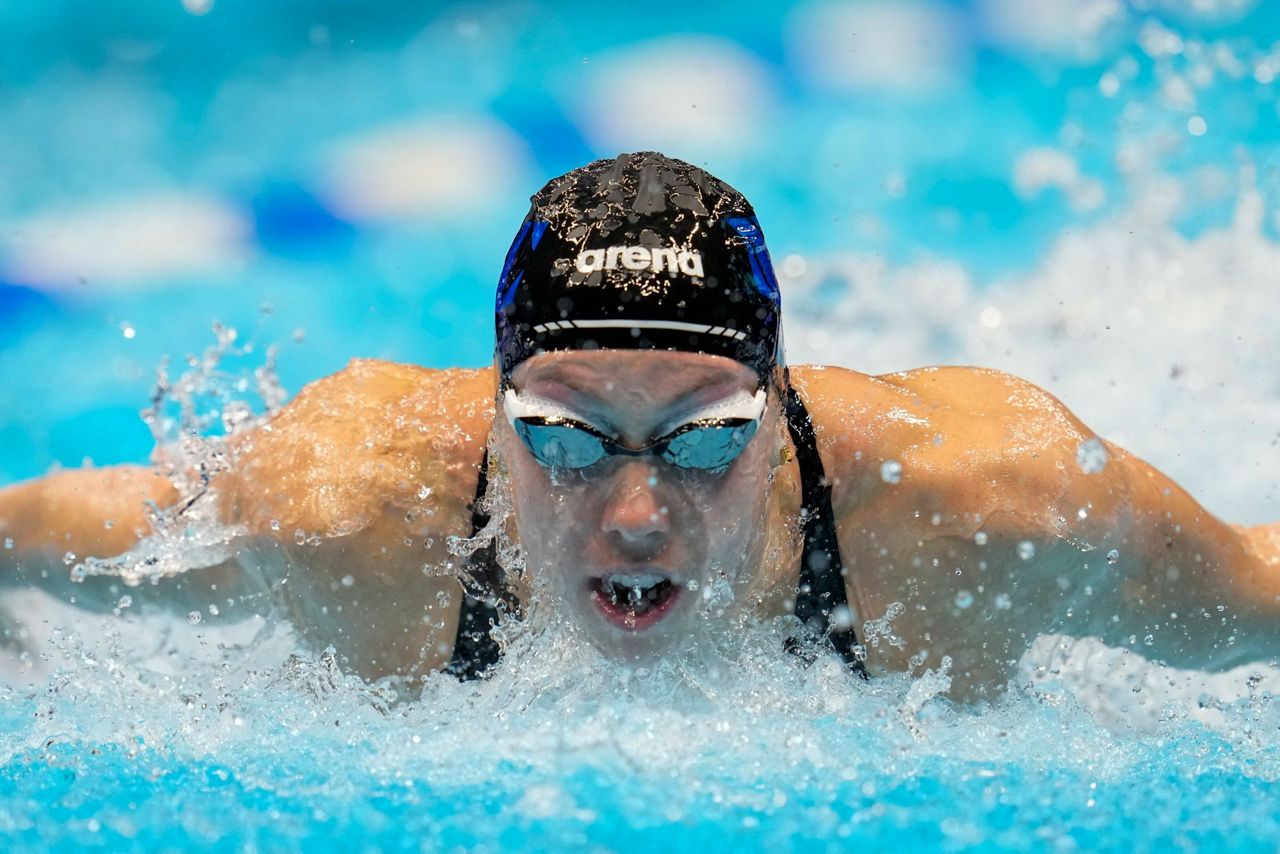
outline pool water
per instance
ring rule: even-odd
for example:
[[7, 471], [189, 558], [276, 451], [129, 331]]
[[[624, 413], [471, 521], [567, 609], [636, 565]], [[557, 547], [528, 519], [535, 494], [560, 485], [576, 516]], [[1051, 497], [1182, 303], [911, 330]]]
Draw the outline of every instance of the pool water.
[[[144, 0], [119, 11], [65, 0], [0, 9], [0, 440], [0, 485], [80, 463], [141, 462], [185, 422], [144, 423], [158, 369], [201, 379], [185, 389], [211, 443], [227, 416], [276, 404], [275, 377], [290, 392], [362, 355], [440, 366], [487, 362], [492, 281], [529, 195], [545, 179], [593, 157], [652, 146], [706, 165], [752, 197], [770, 241], [786, 303], [789, 358], [879, 372], [945, 362], [1008, 369], [1049, 389], [1096, 431], [1147, 458], [1228, 521], [1280, 521], [1280, 341], [1274, 271], [1280, 267], [1280, 13], [1273, 4], [1242, 2], [777, 3], [746, 17], [738, 4], [654, 5], [641, 29], [622, 12], [533, 3], [352, 9], [336, 1], [255, 9], [205, 0]], [[0, 730], [0, 836], [7, 850], [110, 848], [250, 850], [633, 849], [1063, 848], [1274, 848], [1280, 833], [1280, 672], [1260, 664], [1220, 675], [1174, 670], [1088, 639], [1038, 638], [1005, 697], [981, 708], [951, 705], [942, 663], [870, 682], [781, 653], [785, 623], [754, 625], [647, 673], [616, 670], [555, 624], [528, 627], [490, 681], [367, 684], [343, 672], [334, 654], [306, 648], [280, 615], [229, 624], [208, 610], [172, 615], [146, 608], [148, 590], [120, 582], [115, 609], [92, 615], [35, 590], [4, 590]], [[178, 572], [222, 533], [194, 546], [181, 530], [150, 545]], [[853, 53], [830, 32], [876, 33]], [[178, 417], [182, 403], [171, 390], [159, 414]]]
[[[1275, 800], [1277, 711], [1264, 679], [1231, 701], [1208, 703], [1185, 673], [1125, 674], [1109, 701], [1122, 710], [1144, 678], [1167, 687], [1155, 702], [1104, 725], [1065, 687], [1072, 677], [1025, 675], [1026, 685], [988, 709], [959, 709], [936, 697], [946, 678], [933, 672], [860, 682], [828, 660], [806, 669], [792, 656], [767, 652], [784, 634], [769, 625], [750, 632], [740, 646], [648, 674], [620, 674], [576, 645], [543, 636], [486, 683], [464, 685], [444, 677], [428, 681], [419, 700], [396, 703], [393, 690], [342, 676], [329, 657], [291, 657], [269, 667], [186, 666], [179, 675], [157, 676], [125, 663], [136, 650], [89, 651], [69, 637], [59, 641], [80, 657], [39, 690], [5, 697], [4, 833], [19, 848], [139, 845], [148, 848], [404, 850], [591, 847], [628, 850], [654, 844], [680, 851], [730, 845], [750, 850], [890, 845], [952, 850], [979, 844], [1007, 849], [1272, 848], [1280, 819]], [[1088, 679], [1115, 678], [1115, 669], [1097, 668]]]

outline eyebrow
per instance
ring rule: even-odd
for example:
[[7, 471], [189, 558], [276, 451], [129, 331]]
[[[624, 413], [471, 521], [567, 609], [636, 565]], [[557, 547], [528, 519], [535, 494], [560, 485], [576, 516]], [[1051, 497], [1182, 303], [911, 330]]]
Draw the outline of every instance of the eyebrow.
[[[600, 389], [590, 387], [593, 379], [602, 375], [600, 371], [569, 364], [553, 364], [544, 368], [534, 381], [547, 381], [560, 384], [585, 397], [601, 399]], [[692, 375], [687, 388], [676, 395], [667, 406], [683, 402], [704, 388], [712, 385], [736, 383], [736, 378], [727, 375], [723, 369], [714, 367], [698, 367], [682, 366], [678, 372], [686, 376]], [[584, 373], [592, 378], [584, 383]]]

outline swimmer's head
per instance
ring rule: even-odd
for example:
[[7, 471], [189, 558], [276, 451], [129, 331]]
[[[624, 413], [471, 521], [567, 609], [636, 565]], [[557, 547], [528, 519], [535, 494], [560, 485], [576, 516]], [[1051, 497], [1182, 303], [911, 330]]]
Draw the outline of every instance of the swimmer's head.
[[551, 181], [532, 198], [532, 207], [510, 249], [498, 285], [496, 304], [496, 363], [504, 386], [519, 363], [539, 353], [572, 350], [618, 349], [663, 350], [724, 356], [749, 367], [766, 381], [782, 363], [779, 291], [755, 211], [740, 192], [701, 169], [654, 152], [642, 152], [594, 162]]
[[773, 488], [786, 443], [779, 393], [782, 367], [778, 287], [755, 215], [743, 195], [700, 169], [652, 152], [592, 163], [550, 182], [538, 195], [507, 257], [498, 293], [496, 358], [500, 383], [495, 438], [531, 580], [602, 650], [631, 660], [670, 651], [753, 608], [792, 544]]
[[784, 459], [785, 427], [779, 396], [748, 366], [723, 356], [673, 351], [604, 349], [542, 353], [518, 365], [501, 399], [495, 426], [496, 458], [511, 505], [533, 598], [575, 626], [582, 636], [611, 658], [632, 661], [708, 647], [701, 642], [777, 601], [778, 562], [795, 556], [780, 499], [795, 492], [789, 483], [775, 491], [775, 471]]

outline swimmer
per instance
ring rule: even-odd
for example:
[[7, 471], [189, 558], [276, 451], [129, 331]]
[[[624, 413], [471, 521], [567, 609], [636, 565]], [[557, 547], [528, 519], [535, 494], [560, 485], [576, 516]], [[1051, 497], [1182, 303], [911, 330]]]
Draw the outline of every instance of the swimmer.
[[[367, 677], [447, 669], [465, 679], [488, 673], [503, 651], [488, 629], [502, 612], [517, 620], [536, 589], [596, 648], [621, 661], [652, 661], [747, 620], [795, 614], [798, 637], [808, 633], [855, 672], [873, 677], [952, 659], [953, 696], [976, 699], [1001, 690], [1034, 637], [1049, 632], [1095, 637], [1174, 665], [1211, 669], [1280, 658], [1280, 525], [1240, 527], [1216, 519], [1167, 477], [1094, 433], [1046, 391], [996, 370], [943, 366], [873, 377], [843, 368], [790, 366], [784, 358], [778, 285], [755, 213], [743, 195], [704, 171], [652, 152], [593, 162], [552, 181], [535, 195], [498, 280], [493, 368], [436, 370], [364, 359], [308, 386], [265, 425], [234, 438], [229, 465], [204, 494], [184, 495], [167, 479], [140, 466], [66, 471], [0, 490], [0, 536], [14, 543], [0, 558], [7, 584], [42, 584], [90, 608], [107, 578], [70, 583], [62, 555], [120, 555], [149, 533], [147, 504], [205, 503], [238, 531], [230, 559], [159, 584], [154, 593], [181, 608], [225, 598], [250, 578], [264, 578], [297, 629], [318, 649], [332, 643], [348, 666]], [[519, 549], [481, 548], [465, 559], [447, 545], [485, 530], [500, 490], [514, 512], [496, 520]]]

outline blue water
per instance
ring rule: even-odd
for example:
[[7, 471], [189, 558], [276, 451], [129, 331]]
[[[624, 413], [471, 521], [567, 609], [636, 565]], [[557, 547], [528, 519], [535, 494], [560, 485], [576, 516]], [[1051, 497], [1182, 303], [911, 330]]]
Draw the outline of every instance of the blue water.
[[731, 845], [749, 850], [838, 849], [867, 844], [953, 850], [975, 846], [1008, 849], [1272, 848], [1279, 823], [1275, 703], [1264, 691], [1218, 707], [1223, 716], [1205, 725], [1167, 707], [1144, 733], [1106, 727], [1047, 682], [982, 709], [957, 709], [919, 689], [932, 679], [887, 678], [872, 684], [852, 680], [833, 663], [808, 669], [781, 653], [734, 660], [734, 672], [672, 679], [662, 671], [630, 682], [580, 650], [560, 650], [551, 636], [553, 667], [518, 657], [485, 686], [432, 679], [418, 702], [390, 703], [387, 689], [342, 677], [322, 660], [296, 658], [266, 670], [228, 674], [225, 668], [194, 665], [180, 678], [123, 674], [109, 666], [110, 654], [82, 652], [80, 664], [31, 695], [8, 697], [5, 705], [4, 830], [12, 846], [36, 851], [52, 846], [214, 847], [218, 850], [562, 849], [567, 846], [627, 850], [649, 844], [680, 851]]
[[[139, 417], [166, 355], [173, 371], [214, 342], [213, 322], [234, 326], [253, 349], [223, 366], [247, 377], [275, 344], [281, 381], [290, 392], [362, 355], [441, 367], [489, 360], [491, 288], [512, 233], [540, 182], [593, 157], [652, 146], [708, 166], [752, 198], [781, 271], [792, 361], [828, 361], [876, 372], [951, 361], [1006, 368], [1045, 385], [1101, 433], [1139, 452], [1232, 522], [1280, 520], [1280, 397], [1274, 271], [1280, 260], [1279, 6], [1268, 3], [1116, 3], [1097, 32], [1058, 23], [1046, 35], [1001, 3], [890, 4], [920, 13], [903, 24], [877, 4], [648, 4], [646, 14], [574, 4], [236, 4], [143, 0], [121, 8], [63, 0], [0, 7], [0, 484], [37, 476], [56, 466], [146, 461], [154, 439]], [[1204, 687], [1191, 675], [1156, 669], [1127, 682], [1105, 665], [1063, 667], [1062, 683], [1025, 678], [992, 708], [956, 708], [937, 698], [932, 676], [861, 685], [773, 654], [744, 660], [730, 649], [718, 676], [658, 674], [638, 685], [555, 641], [482, 688], [433, 682], [392, 703], [388, 690], [334, 673], [279, 626], [228, 640], [210, 618], [198, 625], [121, 610], [76, 626], [49, 601], [5, 603], [6, 610], [47, 616], [40, 643], [0, 702], [0, 836], [9, 850], [215, 847], [219, 850], [603, 849], [1070, 848], [1274, 848], [1280, 814], [1276, 680], [1237, 675]], [[856, 48], [819, 63], [821, 32], [853, 31]], [[408, 149], [445, 167], [420, 185], [397, 154]], [[477, 150], [470, 193], [449, 193], [445, 177]], [[643, 88], [674, 64], [688, 73], [663, 89]], [[120, 253], [119, 221], [141, 238]], [[1088, 5], [1064, 1], [1043, 7], [1068, 16]]]

